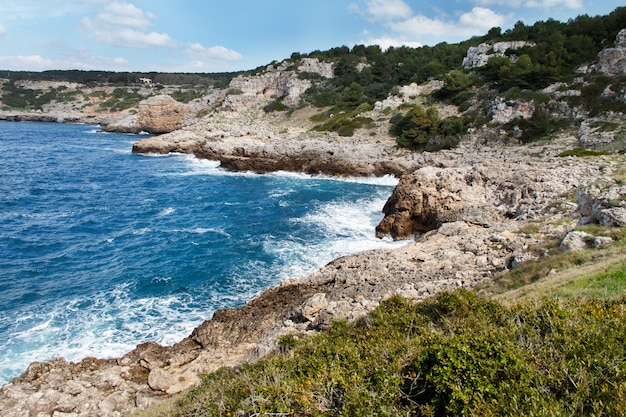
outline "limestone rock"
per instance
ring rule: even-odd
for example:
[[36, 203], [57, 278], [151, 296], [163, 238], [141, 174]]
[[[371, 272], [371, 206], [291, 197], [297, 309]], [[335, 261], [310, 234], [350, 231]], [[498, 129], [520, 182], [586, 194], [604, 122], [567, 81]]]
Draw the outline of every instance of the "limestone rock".
[[606, 226], [611, 226], [622, 227], [626, 226], [626, 185], [617, 184], [601, 187], [597, 184], [586, 185], [578, 188], [576, 195], [578, 203], [578, 211], [581, 216], [581, 224], [596, 222]]
[[317, 293], [307, 300], [303, 306], [301, 313], [303, 317], [309, 321], [313, 321], [316, 317], [323, 309], [327, 308], [329, 304], [325, 293]]
[[598, 62], [592, 67], [601, 72], [611, 74], [626, 74], [626, 29], [622, 29], [618, 34], [615, 41], [615, 46], [612, 48], [607, 48], [601, 51], [598, 55]]
[[153, 134], [160, 134], [169, 133], [182, 127], [187, 113], [187, 106], [178, 102], [168, 95], [158, 95], [147, 99], [139, 103], [139, 125], [143, 131]]
[[298, 67], [298, 72], [309, 72], [318, 74], [326, 78], [334, 78], [334, 64], [332, 63], [319, 61], [319, 59], [315, 58], [302, 58], [300, 65]]
[[148, 380], [148, 384], [153, 390], [166, 392], [175, 382], [174, 378], [171, 374], [164, 370], [160, 368], [153, 368], [150, 372]]
[[412, 174], [401, 177], [400, 182], [383, 208], [384, 218], [375, 230], [378, 237], [390, 235], [396, 239], [404, 239], [409, 238], [416, 234], [436, 229], [444, 223], [463, 220], [480, 223], [488, 222], [485, 216], [490, 215], [486, 211], [478, 209], [486, 205], [486, 192], [484, 179], [479, 171], [472, 169], [442, 169], [430, 167], [424, 167]]
[[534, 102], [521, 102], [507, 103], [501, 98], [496, 98], [489, 108], [489, 113], [492, 118], [492, 122], [500, 124], [505, 124], [510, 122], [517, 118], [530, 119], [534, 113], [535, 107]]
[[593, 241], [594, 237], [587, 233], [580, 231], [572, 231], [567, 234], [562, 240], [559, 247], [563, 252], [574, 251], [581, 251], [586, 249], [590, 247]]
[[391, 94], [384, 100], [376, 102], [374, 106], [374, 111], [382, 112], [389, 108], [394, 109], [399, 107], [399, 106], [412, 100], [418, 96], [428, 94], [435, 90], [442, 88], [444, 84], [444, 82], [440, 80], [432, 80], [425, 84], [420, 84], [414, 83], [400, 87], [397, 94]]
[[166, 135], [146, 138], [134, 143], [132, 149], [133, 153], [149, 154], [152, 153], [157, 154], [180, 153], [191, 153], [197, 150], [200, 146], [201, 140], [195, 133], [186, 131], [180, 130]]
[[597, 120], [590, 119], [588, 120], [584, 120], [581, 124], [578, 131], [578, 137], [581, 145], [585, 148], [598, 149], [615, 141], [615, 133], [612, 131], [608, 131], [598, 127], [593, 127], [593, 123]]
[[467, 68], [472, 68], [484, 66], [490, 57], [495, 56], [506, 56], [505, 54], [507, 50], [515, 50], [525, 46], [535, 46], [535, 43], [524, 41], [512, 41], [508, 42], [498, 42], [493, 44], [483, 43], [475, 47], [469, 47], [466, 56], [463, 60], [462, 65]]
[[222, 111], [231, 112], [241, 112], [256, 103], [263, 102], [282, 97], [286, 105], [294, 106], [298, 104], [300, 97], [311, 85], [311, 81], [298, 78], [296, 73], [292, 71], [271, 71], [262, 74], [249, 76], [243, 75], [234, 78], [229, 85], [229, 89], [238, 93], [226, 96], [222, 107]]

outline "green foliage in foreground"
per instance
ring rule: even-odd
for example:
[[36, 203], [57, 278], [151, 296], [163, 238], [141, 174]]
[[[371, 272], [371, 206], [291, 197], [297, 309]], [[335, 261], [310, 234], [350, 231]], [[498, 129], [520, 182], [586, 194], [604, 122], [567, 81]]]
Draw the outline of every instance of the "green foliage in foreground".
[[434, 416], [455, 415], [489, 416], [518, 415], [619, 416], [626, 415], [626, 376], [624, 369], [626, 338], [626, 298], [547, 300], [540, 303], [522, 303], [509, 307], [479, 298], [472, 292], [459, 290], [416, 304], [395, 297], [386, 301], [368, 317], [353, 325], [337, 321], [328, 332], [300, 340], [290, 337], [282, 339], [281, 351], [254, 364], [247, 364], [238, 369], [223, 369], [204, 378], [203, 383], [179, 401], [173, 414], [179, 416], [239, 416], [262, 415], [315, 416]]

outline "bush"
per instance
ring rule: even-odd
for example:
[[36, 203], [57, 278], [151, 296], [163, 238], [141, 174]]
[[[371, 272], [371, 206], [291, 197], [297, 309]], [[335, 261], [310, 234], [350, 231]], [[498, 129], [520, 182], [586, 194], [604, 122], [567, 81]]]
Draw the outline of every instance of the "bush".
[[543, 106], [537, 106], [530, 119], [519, 118], [512, 121], [506, 125], [508, 130], [512, 130], [518, 128], [521, 132], [518, 138], [522, 143], [529, 143], [545, 139], [551, 134], [556, 132], [560, 129], [569, 125], [569, 121], [566, 119], [554, 119]]
[[550, 300], [539, 303], [523, 303], [509, 307], [479, 298], [473, 293], [463, 290], [445, 293], [416, 305], [395, 296], [389, 299], [367, 317], [354, 324], [334, 322], [328, 332], [301, 339], [286, 337], [281, 340], [279, 351], [269, 357], [237, 369], [223, 369], [204, 378], [202, 384], [178, 401], [174, 415], [192, 416], [260, 415], [272, 413], [305, 416], [415, 415], [420, 416], [470, 415], [475, 416], [523, 415], [620, 416], [626, 412], [626, 375], [623, 371], [626, 298]]
[[405, 114], [395, 114], [390, 120], [390, 127], [389, 132], [397, 137], [397, 143], [400, 147], [404, 147], [419, 150], [434, 151], [442, 149], [449, 149], [457, 146], [460, 140], [461, 136], [466, 130], [466, 123], [464, 119], [456, 116], [451, 117], [441, 120], [437, 110], [433, 107], [425, 109], [421, 106], [414, 106]]
[[272, 101], [263, 107], [264, 112], [266, 113], [270, 113], [276, 111], [284, 111], [288, 110], [288, 108], [283, 102], [283, 98], [285, 97], [280, 97]]
[[332, 131], [337, 132], [340, 136], [349, 137], [354, 135], [354, 129], [370, 127], [373, 123], [372, 118], [359, 116], [362, 113], [371, 110], [372, 106], [367, 103], [363, 103], [351, 111], [340, 111], [336, 113], [332, 109], [311, 117], [310, 120], [317, 123], [322, 122], [321, 124], [314, 126], [313, 130], [318, 131]]

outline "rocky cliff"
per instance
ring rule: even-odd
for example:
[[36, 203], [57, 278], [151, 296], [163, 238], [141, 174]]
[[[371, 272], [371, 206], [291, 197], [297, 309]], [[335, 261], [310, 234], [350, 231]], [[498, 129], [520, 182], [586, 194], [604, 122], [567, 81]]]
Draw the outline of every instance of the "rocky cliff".
[[622, 29], [617, 36], [614, 47], [605, 49], [601, 51], [598, 57], [598, 62], [592, 68], [601, 72], [611, 74], [626, 74], [626, 29]]

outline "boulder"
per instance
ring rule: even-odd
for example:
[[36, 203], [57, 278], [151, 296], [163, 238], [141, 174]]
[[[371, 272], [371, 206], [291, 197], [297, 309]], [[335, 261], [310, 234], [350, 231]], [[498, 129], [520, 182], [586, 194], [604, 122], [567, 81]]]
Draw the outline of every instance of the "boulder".
[[187, 111], [187, 105], [178, 102], [168, 95], [158, 95], [147, 99], [139, 103], [139, 125], [143, 131], [153, 134], [160, 134], [169, 133], [179, 129], [183, 126]]
[[391, 236], [395, 239], [406, 239], [420, 233], [424, 233], [438, 228], [445, 223], [461, 221], [466, 221], [477, 224], [486, 224], [490, 222], [490, 213], [484, 209], [487, 198], [487, 192], [482, 174], [473, 168], [444, 168], [424, 167], [411, 174], [402, 176], [398, 185], [383, 208], [384, 218], [376, 228], [377, 237]]
[[626, 185], [616, 184], [601, 186], [597, 184], [586, 185], [578, 187], [576, 195], [578, 203], [577, 209], [581, 216], [580, 223], [584, 224], [591, 223], [598, 223], [610, 227], [622, 227], [626, 226]]
[[561, 251], [565, 252], [574, 251], [581, 251], [586, 249], [592, 246], [594, 240], [594, 236], [584, 232], [580, 231], [572, 231], [567, 234], [562, 240], [559, 247]]
[[322, 310], [328, 307], [329, 303], [324, 292], [315, 294], [304, 303], [301, 314], [303, 317], [309, 321], [313, 321]]

